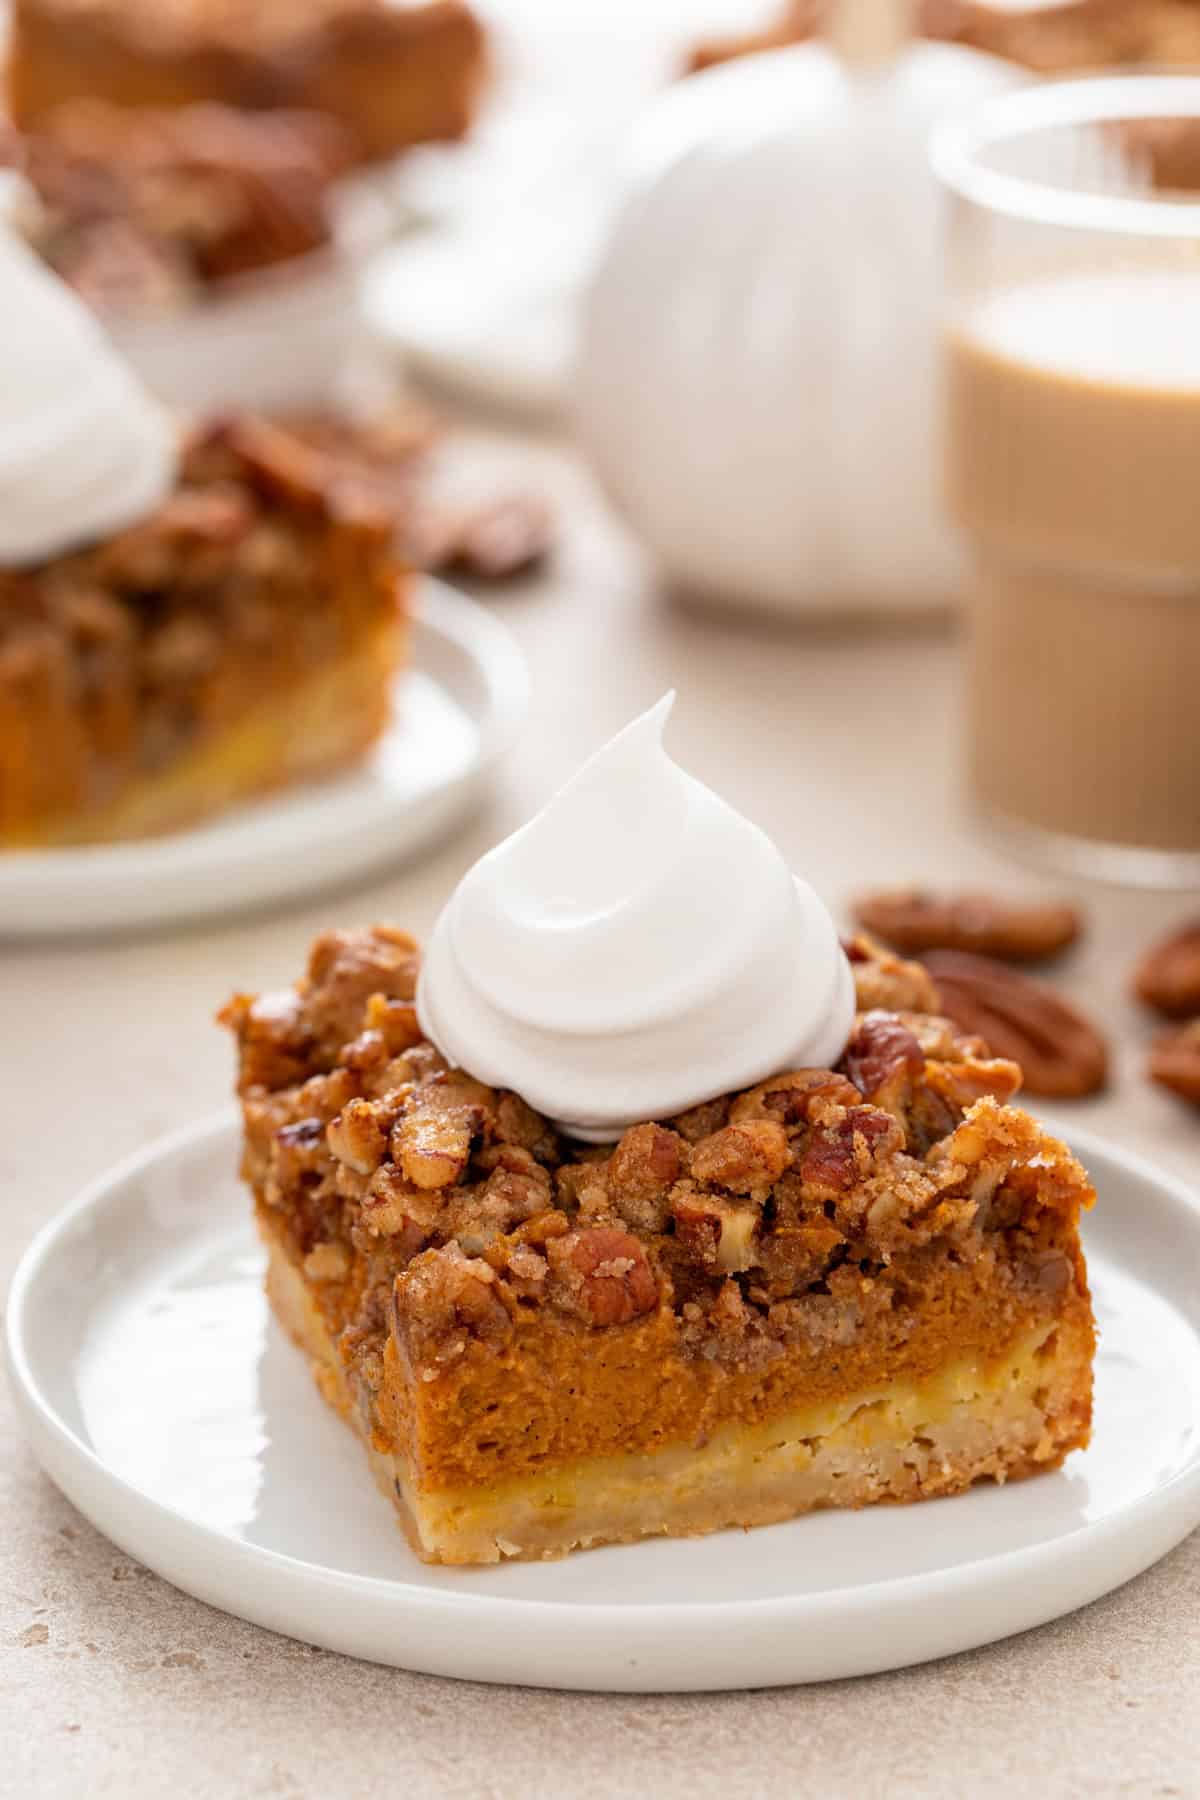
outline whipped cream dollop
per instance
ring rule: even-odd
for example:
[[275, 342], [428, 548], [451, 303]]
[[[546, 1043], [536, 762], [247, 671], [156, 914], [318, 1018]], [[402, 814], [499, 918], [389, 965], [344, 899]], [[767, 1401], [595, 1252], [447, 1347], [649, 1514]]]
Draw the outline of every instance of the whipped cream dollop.
[[669, 759], [661, 739], [675, 695], [669, 694], [597, 753], [532, 821], [481, 859], [465, 876], [436, 922], [416, 997], [421, 1027], [446, 1058], [489, 1085], [510, 1088], [574, 1137], [611, 1141], [632, 1123], [666, 1117], [789, 1068], [833, 1065], [846, 1047], [854, 1012], [853, 977], [828, 911], [763, 832]]
[[0, 226], [0, 543], [0, 567], [31, 564], [114, 533], [153, 510], [174, 485], [178, 453], [177, 430], [168, 413], [144, 389], [116, 353], [85, 306], [10, 229]]

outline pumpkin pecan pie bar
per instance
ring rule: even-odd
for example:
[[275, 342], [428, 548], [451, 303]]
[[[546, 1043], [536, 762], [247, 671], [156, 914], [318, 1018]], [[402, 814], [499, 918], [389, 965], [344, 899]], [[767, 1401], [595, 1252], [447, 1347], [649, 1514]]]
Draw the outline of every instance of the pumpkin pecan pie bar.
[[277, 1316], [311, 1360], [321, 1392], [363, 1438], [374, 1471], [421, 1558], [454, 1564], [556, 1556], [582, 1546], [775, 1522], [815, 1508], [922, 1499], [1050, 1470], [1089, 1439], [1094, 1329], [1077, 1221], [1094, 1196], [1081, 1165], [1011, 1100], [1020, 1072], [944, 1021], [927, 974], [859, 938], [849, 946], [861, 1010], [838, 1068], [794, 1070], [671, 1119], [638, 1123], [612, 1148], [569, 1143], [513, 1093], [494, 1090], [447, 1066], [421, 1034], [413, 1004], [419, 950], [404, 932], [380, 927], [319, 937], [302, 980], [285, 993], [236, 996], [221, 1015], [237, 1036], [245, 1130], [243, 1166], [269, 1255], [268, 1291]]
[[211, 101], [239, 107], [312, 109], [338, 119], [352, 132], [362, 161], [389, 156], [413, 143], [461, 137], [471, 123], [485, 71], [486, 49], [482, 27], [464, 0], [304, 0], [259, 0], [254, 6], [235, 0], [13, 0], [8, 68], [8, 99], [13, 118], [25, 130], [65, 101], [91, 96], [130, 108], [176, 106]]
[[34, 566], [0, 570], [0, 847], [103, 841], [171, 830], [261, 791], [337, 769], [365, 754], [388, 720], [391, 685], [403, 648], [405, 579], [392, 550], [392, 521], [362, 502], [358, 485], [335, 462], [264, 422], [247, 418], [205, 428], [187, 445], [175, 489], [150, 517], [108, 538]]

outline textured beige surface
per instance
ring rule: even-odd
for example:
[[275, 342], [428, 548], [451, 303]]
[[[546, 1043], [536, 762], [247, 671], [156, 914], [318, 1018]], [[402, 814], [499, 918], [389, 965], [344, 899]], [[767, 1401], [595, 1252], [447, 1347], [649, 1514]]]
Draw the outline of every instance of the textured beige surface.
[[[938, 1665], [849, 1684], [712, 1697], [610, 1698], [477, 1688], [355, 1663], [280, 1639], [214, 1612], [168, 1587], [99, 1538], [35, 1469], [0, 1387], [0, 1794], [150, 1796], [480, 1796], [739, 1796], [1198, 1795], [1200, 1790], [1200, 1535], [1115, 1596], [1037, 1633]], [[588, 750], [673, 683], [681, 690], [670, 742], [676, 756], [774, 834], [794, 862], [835, 903], [860, 883], [921, 876], [1037, 885], [1037, 879], [989, 857], [959, 817], [952, 743], [956, 651], [946, 635], [762, 634], [689, 618], [655, 599], [636, 556], [568, 465], [530, 446], [564, 497], [570, 529], [553, 579], [494, 602], [526, 645], [536, 682], [530, 726], [489, 812], [420, 867], [305, 909], [152, 940], [0, 951], [5, 1076], [0, 1151], [0, 1277], [5, 1282], [32, 1229], [90, 1176], [152, 1136], [220, 1106], [228, 1091], [230, 1052], [210, 1017], [230, 987], [290, 980], [318, 925], [388, 916], [425, 932], [447, 888], [482, 849], [526, 815]], [[1087, 895], [1095, 929], [1062, 977], [1113, 1027], [1120, 1045], [1113, 1091], [1069, 1116], [1186, 1174], [1200, 1170], [1200, 1120], [1144, 1085], [1139, 1070], [1148, 1028], [1122, 996], [1130, 958], [1144, 940], [1189, 903], [1096, 889]]]

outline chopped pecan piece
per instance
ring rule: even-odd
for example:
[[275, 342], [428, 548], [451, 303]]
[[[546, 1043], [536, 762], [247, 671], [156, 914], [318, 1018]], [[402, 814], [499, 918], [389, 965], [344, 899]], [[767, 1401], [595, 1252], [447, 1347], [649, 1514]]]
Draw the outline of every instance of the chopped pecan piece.
[[752, 1205], [732, 1205], [709, 1194], [687, 1189], [677, 1195], [672, 1204], [676, 1238], [688, 1257], [701, 1266], [730, 1274], [749, 1270], [756, 1261], [755, 1236], [762, 1218], [759, 1207]]
[[441, 1210], [442, 1198], [440, 1192], [423, 1190], [406, 1181], [401, 1172], [393, 1163], [385, 1162], [372, 1175], [360, 1200], [362, 1223], [370, 1237], [387, 1237], [395, 1243], [401, 1255], [409, 1257], [422, 1245]]
[[662, 1231], [669, 1213], [668, 1195], [683, 1171], [684, 1143], [678, 1134], [654, 1123], [644, 1123], [627, 1130], [613, 1151], [608, 1166], [607, 1189], [612, 1205], [626, 1223], [647, 1232]]
[[451, 571], [485, 581], [504, 581], [536, 567], [549, 555], [553, 540], [553, 523], [549, 507], [537, 496], [512, 494], [471, 506], [455, 506], [444, 501], [428, 500], [412, 509], [404, 534], [404, 548], [410, 562], [428, 571]]
[[801, 1070], [777, 1076], [735, 1099], [730, 1115], [732, 1124], [740, 1124], [753, 1119], [771, 1120], [789, 1129], [806, 1125], [818, 1103], [852, 1106], [861, 1099], [860, 1092], [845, 1075], [826, 1070]]
[[407, 933], [379, 926], [365, 930], [329, 931], [317, 939], [310, 954], [305, 1012], [313, 1035], [338, 1050], [364, 1028], [369, 1005], [376, 994], [410, 1003], [414, 996], [419, 960], [416, 943]]
[[270, 1151], [270, 1193], [272, 1198], [299, 1185], [306, 1176], [324, 1171], [328, 1161], [324, 1121], [311, 1115], [284, 1126], [276, 1132]]
[[1103, 1087], [1107, 1073], [1107, 1046], [1097, 1030], [1074, 1007], [1050, 988], [998, 962], [960, 952], [931, 952], [927, 962], [942, 995], [942, 1009], [961, 1029], [984, 1039], [992, 1051], [1019, 1064], [1029, 1093], [1052, 1098], [1082, 1097]]
[[630, 1233], [610, 1227], [593, 1227], [549, 1241], [546, 1249], [554, 1279], [554, 1298], [564, 1309], [575, 1312], [593, 1326], [609, 1326], [627, 1323], [654, 1310], [658, 1303], [658, 1284], [639, 1240]]
[[721, 1128], [730, 1117], [731, 1096], [722, 1096], [712, 1101], [703, 1102], [676, 1117], [670, 1122], [672, 1126], [687, 1143], [694, 1144]]
[[865, 1099], [898, 1117], [902, 1116], [915, 1082], [925, 1068], [925, 1055], [915, 1035], [894, 1013], [875, 1010], [859, 1016], [843, 1059], [846, 1073]]
[[1068, 904], [1049, 902], [1021, 902], [997, 895], [977, 894], [939, 894], [916, 888], [878, 891], [862, 896], [854, 905], [855, 918], [868, 930], [903, 953], [916, 956], [937, 949], [969, 951], [1008, 961], [1035, 961], [1054, 956], [1076, 941], [1083, 925], [1078, 910]]
[[791, 1151], [785, 1129], [776, 1119], [750, 1119], [730, 1124], [695, 1146], [692, 1157], [692, 1175], [697, 1181], [710, 1183], [733, 1193], [763, 1197], [791, 1162]]
[[960, 1113], [965, 1111], [980, 1098], [990, 1096], [1003, 1102], [1012, 1097], [1022, 1086], [1022, 1071], [1016, 1063], [1008, 1059], [983, 1056], [967, 1056], [960, 1059], [927, 1063], [924, 1079], [932, 1091]]
[[805, 1189], [832, 1196], [846, 1193], [870, 1173], [878, 1156], [903, 1147], [903, 1133], [891, 1113], [865, 1105], [850, 1107], [836, 1124], [816, 1127], [811, 1133], [800, 1160], [799, 1173]]
[[504, 1092], [496, 1104], [496, 1124], [498, 1136], [503, 1143], [519, 1146], [529, 1151], [540, 1162], [551, 1165], [558, 1162], [558, 1147], [554, 1132], [544, 1118], [513, 1092]]
[[758, 1258], [762, 1271], [774, 1294], [779, 1297], [798, 1292], [824, 1276], [834, 1255], [844, 1244], [843, 1234], [837, 1226], [822, 1218], [814, 1222], [795, 1226], [778, 1224], [760, 1240]]
[[457, 1183], [465, 1173], [473, 1142], [483, 1123], [483, 1112], [480, 1106], [446, 1099], [445, 1090], [433, 1087], [417, 1089], [392, 1130], [392, 1153], [407, 1180], [423, 1189], [444, 1189]]
[[369, 1101], [354, 1098], [327, 1127], [326, 1136], [329, 1147], [335, 1157], [359, 1174], [370, 1175], [378, 1168], [386, 1152], [391, 1121], [389, 1110]]
[[1162, 1034], [1152, 1047], [1149, 1062], [1149, 1074], [1154, 1081], [1184, 1099], [1200, 1105], [1200, 1017], [1185, 1025]]
[[482, 1154], [478, 1159], [478, 1166], [489, 1170], [484, 1192], [486, 1199], [502, 1209], [505, 1232], [523, 1221], [548, 1212], [553, 1207], [552, 1174], [535, 1160], [530, 1152], [516, 1145], [499, 1145]]
[[1134, 991], [1144, 1003], [1170, 1018], [1187, 1019], [1200, 1015], [1200, 919], [1183, 927], [1155, 944], [1145, 955], [1134, 972]]
[[423, 1042], [423, 1035], [418, 1021], [415, 1007], [409, 999], [390, 997], [383, 993], [373, 993], [368, 1001], [365, 1016], [365, 1024], [368, 1029], [381, 1035], [391, 1056], [399, 1055]]
[[496, 1346], [512, 1335], [512, 1321], [500, 1292], [495, 1271], [484, 1260], [466, 1257], [456, 1243], [440, 1248], [421, 1252], [396, 1278], [393, 1293], [393, 1331], [412, 1364], [428, 1378], [447, 1363], [462, 1355], [472, 1339]]
[[258, 1086], [278, 1091], [304, 1079], [308, 1071], [313, 1042], [300, 997], [292, 988], [253, 996], [238, 994], [218, 1013], [218, 1021], [233, 1030], [238, 1041], [239, 1059], [238, 1091], [244, 1095]]
[[843, 942], [843, 948], [851, 965], [860, 1013], [875, 1010], [935, 1014], [940, 1010], [935, 986], [923, 963], [903, 960], [875, 941], [867, 933], [858, 933]]

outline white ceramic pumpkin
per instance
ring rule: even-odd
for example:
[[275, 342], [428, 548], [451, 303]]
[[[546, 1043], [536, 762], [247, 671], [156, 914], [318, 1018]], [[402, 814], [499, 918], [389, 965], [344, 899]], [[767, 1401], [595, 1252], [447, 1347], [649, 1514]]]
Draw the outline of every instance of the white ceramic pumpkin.
[[947, 603], [956, 584], [957, 555], [938, 508], [936, 330], [939, 284], [939, 202], [926, 157], [930, 129], [947, 114], [1023, 79], [1011, 66], [958, 47], [908, 42], [904, 0], [842, 0], [829, 41], [745, 59], [678, 85], [647, 118], [635, 148], [630, 190], [586, 299], [573, 395], [580, 437], [615, 504], [654, 553], [667, 583], [689, 595], [778, 614], [929, 609]]

